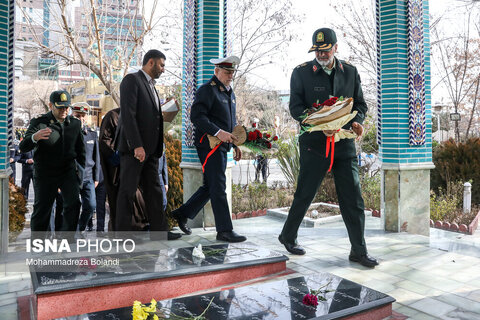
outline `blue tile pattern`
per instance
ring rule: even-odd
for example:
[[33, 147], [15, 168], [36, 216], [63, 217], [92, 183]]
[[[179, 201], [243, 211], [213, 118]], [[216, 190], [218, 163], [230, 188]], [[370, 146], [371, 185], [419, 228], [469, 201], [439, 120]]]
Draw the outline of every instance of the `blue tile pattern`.
[[[377, 11], [378, 59], [379, 66], [378, 75], [378, 90], [380, 95], [378, 105], [378, 139], [380, 143], [380, 155], [383, 164], [399, 165], [404, 164], [431, 164], [432, 160], [431, 116], [430, 48], [428, 5], [428, 0], [397, 1], [393, 0], [376, 0]], [[409, 13], [417, 18], [414, 24], [409, 21]], [[414, 10], [410, 5], [417, 5]]]
[[14, 12], [15, 4], [14, 0], [10, 0], [0, 2], [0, 124], [0, 171], [5, 172], [9, 167], [9, 148], [13, 141], [13, 92], [14, 70]]
[[211, 78], [215, 67], [208, 61], [213, 58], [225, 57], [230, 52], [230, 47], [227, 40], [228, 28], [227, 20], [228, 4], [228, 0], [184, 0], [184, 55], [183, 59], [182, 120], [183, 133], [182, 138], [182, 162], [195, 163], [199, 163], [198, 157], [194, 145], [194, 127], [190, 120], [191, 105], [193, 104], [196, 89]]

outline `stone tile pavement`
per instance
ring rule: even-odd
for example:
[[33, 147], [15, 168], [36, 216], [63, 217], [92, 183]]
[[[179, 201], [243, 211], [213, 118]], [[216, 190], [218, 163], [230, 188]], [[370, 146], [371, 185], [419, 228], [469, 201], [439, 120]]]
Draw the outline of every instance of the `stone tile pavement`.
[[[368, 217], [366, 221], [366, 239], [370, 254], [380, 260], [380, 265], [372, 270], [347, 260], [350, 248], [346, 231], [342, 222], [329, 223], [317, 228], [300, 228], [298, 242], [308, 250], [306, 256], [291, 256], [278, 242], [277, 237], [283, 224], [281, 220], [266, 216], [233, 221], [236, 231], [247, 236], [250, 241], [281, 252], [289, 256], [287, 267], [303, 275], [318, 272], [329, 272], [390, 295], [397, 300], [393, 306], [395, 314], [391, 319], [452, 319], [471, 320], [480, 319], [480, 231], [471, 236], [431, 228], [431, 236], [427, 237], [402, 233], [391, 233], [383, 231], [380, 218]], [[30, 278], [25, 262], [21, 260], [22, 245], [18, 243], [12, 247], [7, 264], [4, 260], [0, 265], [0, 319], [17, 319], [19, 314], [17, 298], [30, 294], [31, 286]], [[167, 242], [169, 247], [181, 247], [215, 242], [215, 233], [213, 228], [204, 229], [198, 228], [189, 236], [183, 236], [181, 240]], [[295, 273], [283, 277], [295, 277]]]

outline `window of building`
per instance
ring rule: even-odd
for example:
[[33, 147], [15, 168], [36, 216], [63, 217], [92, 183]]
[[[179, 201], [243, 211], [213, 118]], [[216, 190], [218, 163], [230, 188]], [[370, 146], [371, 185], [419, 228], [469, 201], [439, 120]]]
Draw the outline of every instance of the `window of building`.
[[24, 32], [26, 32], [26, 27], [24, 25], [22, 28], [23, 33]]

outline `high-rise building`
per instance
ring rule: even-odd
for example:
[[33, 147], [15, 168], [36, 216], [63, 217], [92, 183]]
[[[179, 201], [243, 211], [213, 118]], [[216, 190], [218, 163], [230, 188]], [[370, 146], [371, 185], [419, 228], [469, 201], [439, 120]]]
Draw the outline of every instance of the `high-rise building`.
[[[100, 67], [98, 48], [102, 47], [102, 67], [106, 68], [105, 62], [112, 68], [114, 78], [121, 79], [126, 62], [131, 66], [141, 66], [141, 53], [142, 43], [134, 39], [143, 32], [143, 21], [141, 13], [138, 7], [138, 0], [94, 0], [95, 6], [94, 11], [90, 5], [90, 1], [82, 0], [66, 0], [66, 10], [61, 11], [56, 0], [21, 0], [16, 2], [16, 20], [15, 35], [18, 51], [16, 58], [16, 77], [21, 78], [36, 78], [58, 80], [63, 83], [71, 83], [95, 76], [87, 66], [76, 64], [70, 64], [60, 57], [47, 54], [39, 47], [43, 46], [59, 51], [66, 55], [78, 55], [66, 41], [64, 29], [59, 24], [62, 11], [65, 15], [65, 18], [72, 27], [70, 31], [86, 61]], [[37, 72], [31, 72], [33, 61], [37, 62]], [[32, 53], [37, 50], [37, 59], [32, 59]], [[29, 72], [24, 71], [25, 65], [29, 66]], [[98, 32], [92, 27], [98, 24]], [[134, 54], [130, 53], [135, 48]]]

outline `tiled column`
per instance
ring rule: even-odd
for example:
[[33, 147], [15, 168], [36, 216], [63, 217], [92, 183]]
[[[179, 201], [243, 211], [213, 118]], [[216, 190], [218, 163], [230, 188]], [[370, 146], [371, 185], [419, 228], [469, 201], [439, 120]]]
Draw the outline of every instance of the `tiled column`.
[[[227, 0], [184, 0], [184, 27], [182, 97], [182, 161], [180, 165], [183, 169], [183, 185], [184, 203], [203, 184], [203, 175], [194, 144], [194, 127], [190, 120], [190, 113], [196, 89], [211, 78], [215, 67], [208, 60], [226, 56], [228, 47], [226, 39], [227, 35]], [[208, 203], [200, 214], [192, 221], [188, 221], [191, 227], [214, 226], [214, 219], [210, 203]], [[230, 208], [231, 210], [231, 176], [232, 156], [230, 152], [226, 173], [227, 183], [227, 194]]]
[[6, 253], [8, 246], [8, 223], [9, 213], [8, 208], [9, 190], [8, 179], [11, 172], [9, 161], [9, 148], [12, 143], [13, 125], [13, 90], [14, 68], [14, 54], [13, 50], [14, 32], [14, 0], [0, 1], [0, 215], [0, 253]]
[[430, 179], [430, 170], [434, 167], [432, 161], [430, 76], [430, 56], [428, 0], [377, 0], [377, 32], [379, 44], [378, 61], [379, 68], [378, 77], [378, 123], [380, 150], [380, 156], [382, 163], [382, 214], [385, 230], [398, 232], [402, 231], [429, 236], [429, 222], [430, 208], [429, 201]]

